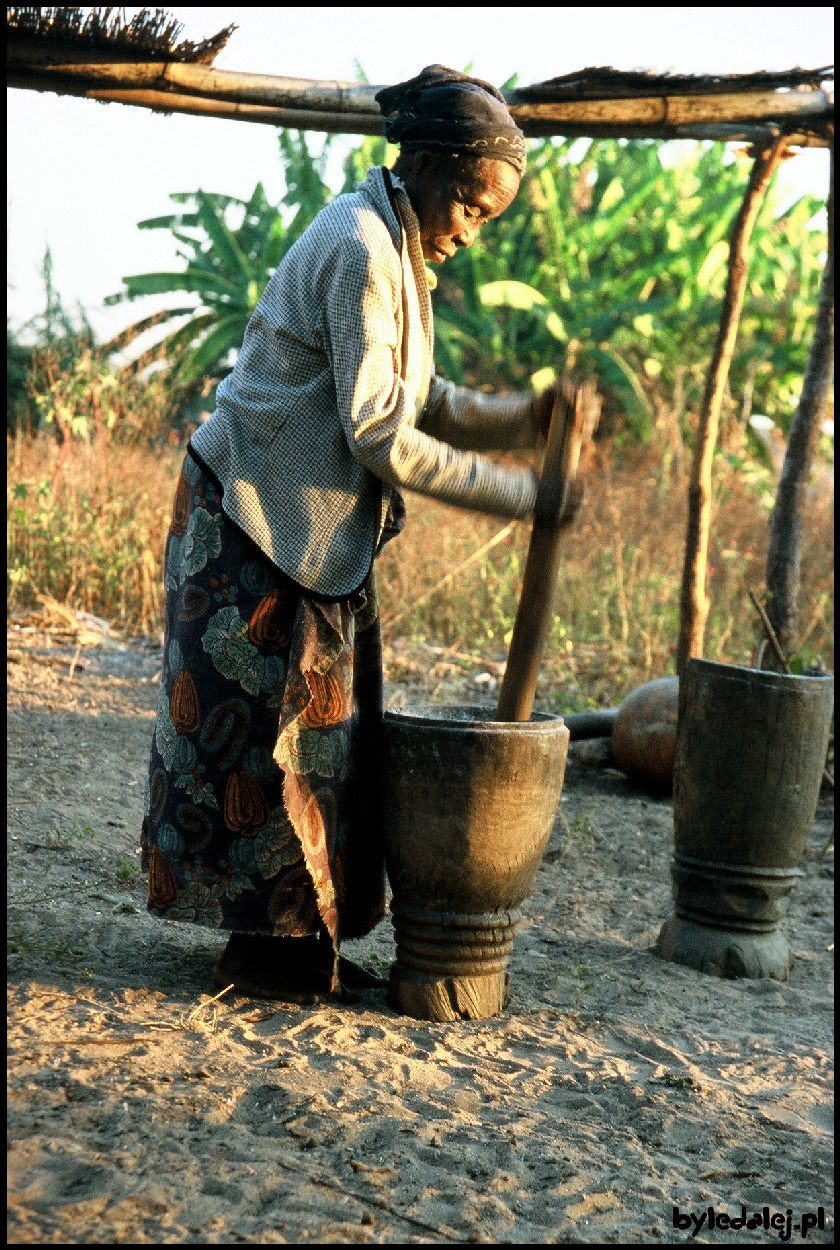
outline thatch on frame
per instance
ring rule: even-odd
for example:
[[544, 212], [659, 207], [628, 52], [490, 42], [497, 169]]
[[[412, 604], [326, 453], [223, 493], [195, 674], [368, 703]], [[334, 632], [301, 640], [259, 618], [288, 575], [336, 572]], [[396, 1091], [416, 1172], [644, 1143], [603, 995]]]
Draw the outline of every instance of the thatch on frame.
[[811, 70], [797, 68], [787, 71], [756, 71], [740, 74], [718, 75], [679, 74], [671, 71], [660, 74], [645, 70], [619, 71], [609, 67], [589, 68], [564, 75], [511, 92], [524, 101], [600, 98], [629, 98], [654, 94], [701, 95], [797, 88], [820, 89], [822, 82], [833, 77], [833, 65]]
[[[174, 44], [181, 26], [161, 10], [144, 10], [128, 26], [109, 8], [83, 18], [78, 9], [7, 9], [8, 85], [139, 106], [166, 113], [178, 112], [335, 133], [383, 134], [383, 119], [374, 97], [380, 87], [346, 82], [309, 80], [217, 70], [210, 64], [235, 27], [230, 27], [200, 44]], [[832, 67], [733, 75], [683, 75], [617, 71], [607, 67], [591, 68], [504, 93], [513, 116], [528, 137], [552, 135], [641, 138], [685, 138], [765, 142], [786, 134], [790, 146], [825, 146], [833, 134], [833, 99], [822, 84], [833, 77]]]
[[236, 26], [230, 25], [211, 38], [195, 43], [186, 40], [176, 45], [177, 38], [183, 28], [182, 24], [161, 9], [152, 10], [144, 9], [129, 22], [125, 21], [124, 10], [111, 7], [94, 9], [86, 15], [80, 8], [62, 7], [22, 7], [7, 7], [7, 37], [11, 40], [31, 39], [43, 45], [52, 44], [107, 51], [124, 51], [136, 56], [142, 52], [143, 59], [209, 65], [227, 43]]

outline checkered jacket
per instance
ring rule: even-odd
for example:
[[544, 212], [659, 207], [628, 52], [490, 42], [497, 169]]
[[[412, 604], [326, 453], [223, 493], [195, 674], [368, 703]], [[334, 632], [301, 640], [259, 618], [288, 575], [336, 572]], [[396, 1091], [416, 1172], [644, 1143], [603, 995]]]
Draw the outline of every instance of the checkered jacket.
[[532, 470], [496, 465], [476, 451], [533, 445], [527, 396], [487, 398], [434, 377], [430, 274], [423, 261], [417, 220], [400, 181], [382, 167], [374, 167], [355, 193], [341, 195], [324, 208], [278, 266], [249, 321], [235, 368], [218, 387], [216, 410], [192, 437], [192, 446], [224, 486], [224, 510], [282, 570], [305, 588], [336, 599], [350, 594], [366, 580], [382, 530], [393, 485], [403, 487], [457, 505], [505, 517], [523, 517], [533, 513], [538, 479]]

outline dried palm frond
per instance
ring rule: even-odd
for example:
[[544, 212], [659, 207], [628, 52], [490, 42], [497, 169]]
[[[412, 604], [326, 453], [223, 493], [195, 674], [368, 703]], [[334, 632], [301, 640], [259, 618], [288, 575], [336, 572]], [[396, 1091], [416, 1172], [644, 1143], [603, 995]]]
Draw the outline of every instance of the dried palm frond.
[[658, 94], [702, 95], [729, 92], [760, 92], [782, 88], [804, 88], [819, 89], [823, 81], [834, 80], [834, 67], [829, 65], [808, 70], [797, 67], [788, 71], [763, 71], [727, 75], [713, 74], [705, 75], [660, 73], [650, 70], [619, 71], [611, 67], [591, 67], [507, 92], [508, 102], [598, 98], [628, 98]]
[[89, 48], [114, 49], [142, 53], [145, 59], [175, 61], [197, 64], [211, 64], [228, 41], [236, 26], [231, 25], [209, 38], [196, 43], [190, 41], [176, 42], [183, 28], [179, 21], [161, 9], [144, 9], [126, 23], [123, 9], [108, 7], [94, 9], [87, 13], [76, 7], [45, 7], [13, 6], [7, 8], [7, 37], [11, 42], [17, 38], [84, 45]]

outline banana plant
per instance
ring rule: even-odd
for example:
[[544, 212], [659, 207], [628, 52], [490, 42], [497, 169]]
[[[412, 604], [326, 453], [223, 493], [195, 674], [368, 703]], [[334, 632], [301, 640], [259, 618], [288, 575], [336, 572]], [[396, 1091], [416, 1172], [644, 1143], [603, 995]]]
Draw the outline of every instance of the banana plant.
[[[545, 140], [532, 145], [520, 195], [505, 215], [484, 227], [480, 242], [448, 263], [435, 294], [438, 364], [454, 381], [512, 386], [546, 383], [560, 369], [585, 368], [597, 376], [604, 391], [637, 436], [646, 437], [652, 429], [654, 393], [671, 393], [685, 379], [685, 403], [690, 408], [699, 402], [705, 368], [716, 332], [728, 256], [728, 235], [748, 174], [747, 162], [728, 164], [721, 145], [690, 146], [677, 164], [662, 165], [660, 145], [645, 141], [591, 143], [582, 155], [572, 141]], [[819, 204], [810, 196], [778, 213], [778, 201], [770, 195], [757, 224], [750, 288], [732, 374], [732, 394], [749, 392], [765, 411], [778, 416], [803, 370], [816, 299], [824, 235], [811, 223]]]
[[[231, 350], [240, 345], [249, 318], [283, 249], [283, 225], [277, 210], [268, 204], [261, 183], [248, 201], [202, 191], [170, 195], [174, 202], [185, 206], [184, 211], [139, 222], [139, 229], [168, 229], [178, 244], [177, 256], [186, 263], [183, 269], [127, 276], [123, 280], [125, 289], [104, 301], [111, 305], [163, 293], [198, 296], [198, 305], [174, 307], [157, 316], [158, 323], [190, 318], [136, 358], [132, 365], [137, 370], [161, 357], [168, 362], [171, 381], [177, 388], [188, 388], [203, 376], [218, 374]], [[148, 328], [151, 318], [144, 318], [118, 335], [122, 347]], [[228, 224], [231, 210], [240, 211], [242, 219], [237, 229]]]
[[280, 207], [270, 204], [259, 182], [249, 200], [202, 191], [172, 194], [169, 199], [184, 207], [182, 211], [141, 221], [138, 228], [168, 230], [177, 244], [176, 253], [185, 266], [176, 270], [126, 276], [123, 290], [105, 299], [109, 306], [163, 293], [198, 297], [198, 302], [186, 307], [182, 304], [131, 324], [107, 346], [123, 348], [152, 325], [189, 319], [131, 362], [136, 371], [161, 358], [167, 362], [169, 378], [176, 391], [188, 393], [204, 380], [217, 381], [229, 370], [231, 353], [240, 347], [249, 318], [277, 265], [332, 195], [324, 179], [327, 144], [317, 158], [310, 153], [303, 133], [279, 132], [279, 144], [286, 175], [286, 191]]

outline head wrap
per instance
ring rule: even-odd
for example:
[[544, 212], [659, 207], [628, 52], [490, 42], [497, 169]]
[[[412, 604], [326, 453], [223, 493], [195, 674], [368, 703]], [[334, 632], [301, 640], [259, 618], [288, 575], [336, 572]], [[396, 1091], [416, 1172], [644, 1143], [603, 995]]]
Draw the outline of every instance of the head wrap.
[[388, 141], [399, 145], [403, 151], [436, 150], [463, 153], [505, 161], [514, 167], [521, 176], [525, 169], [526, 160], [524, 136], [511, 117], [501, 93], [491, 84], [436, 64], [428, 66], [412, 79], [380, 90], [375, 97], [385, 118], [385, 134]]

